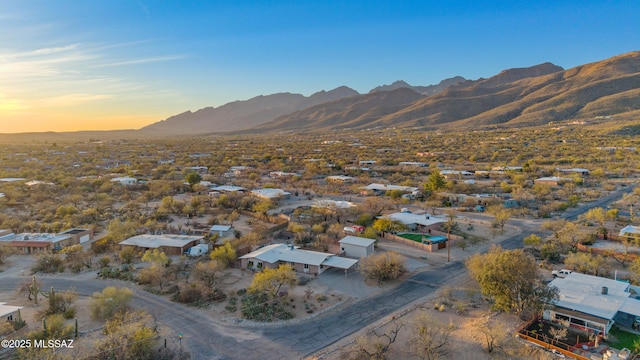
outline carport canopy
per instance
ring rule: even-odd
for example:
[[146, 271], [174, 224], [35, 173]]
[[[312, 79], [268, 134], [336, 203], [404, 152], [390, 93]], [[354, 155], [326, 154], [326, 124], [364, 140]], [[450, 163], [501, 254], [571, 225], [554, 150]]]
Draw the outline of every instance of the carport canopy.
[[334, 256], [332, 256], [328, 258], [322, 263], [322, 265], [341, 269], [347, 270], [354, 266], [358, 261], [359, 260], [342, 257]]

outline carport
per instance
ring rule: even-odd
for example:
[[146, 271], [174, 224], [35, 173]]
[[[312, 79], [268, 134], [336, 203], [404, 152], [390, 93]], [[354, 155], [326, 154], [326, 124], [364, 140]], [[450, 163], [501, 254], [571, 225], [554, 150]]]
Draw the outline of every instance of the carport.
[[353, 268], [358, 262], [358, 260], [343, 257], [335, 256], [331, 256], [326, 259], [322, 264], [322, 266], [326, 266], [336, 268], [343, 269], [345, 273], [345, 277], [347, 277], [349, 269]]

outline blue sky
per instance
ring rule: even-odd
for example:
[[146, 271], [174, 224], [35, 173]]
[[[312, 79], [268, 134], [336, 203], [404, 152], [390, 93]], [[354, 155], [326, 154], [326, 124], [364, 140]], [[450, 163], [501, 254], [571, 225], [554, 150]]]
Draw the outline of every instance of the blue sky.
[[459, 74], [469, 79], [492, 76], [506, 68], [532, 66], [547, 61], [568, 68], [640, 49], [640, 1], [443, 1], [247, 1], [3, 0], [0, 7], [0, 133], [32, 131], [61, 131], [95, 129], [137, 128], [182, 112], [278, 92], [292, 92], [306, 95], [344, 85], [363, 93], [379, 85], [403, 79], [413, 85], [429, 85]]

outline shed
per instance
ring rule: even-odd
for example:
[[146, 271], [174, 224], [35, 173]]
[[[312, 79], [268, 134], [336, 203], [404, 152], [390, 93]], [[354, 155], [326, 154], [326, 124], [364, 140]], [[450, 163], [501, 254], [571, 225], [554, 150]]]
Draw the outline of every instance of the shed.
[[361, 258], [366, 257], [374, 253], [374, 248], [375, 240], [372, 239], [354, 236], [347, 236], [339, 241], [341, 247], [341, 251], [348, 257], [355, 258]]

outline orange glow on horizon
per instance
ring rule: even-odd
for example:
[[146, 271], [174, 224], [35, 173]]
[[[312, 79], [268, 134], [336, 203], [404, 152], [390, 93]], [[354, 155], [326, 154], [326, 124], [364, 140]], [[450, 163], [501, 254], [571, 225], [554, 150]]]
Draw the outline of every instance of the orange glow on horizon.
[[72, 114], [57, 114], [51, 115], [29, 114], [4, 114], [0, 113], [0, 133], [51, 132], [68, 132], [98, 130], [110, 130], [137, 129], [161, 120], [165, 117], [161, 115], [123, 115], [103, 116]]

